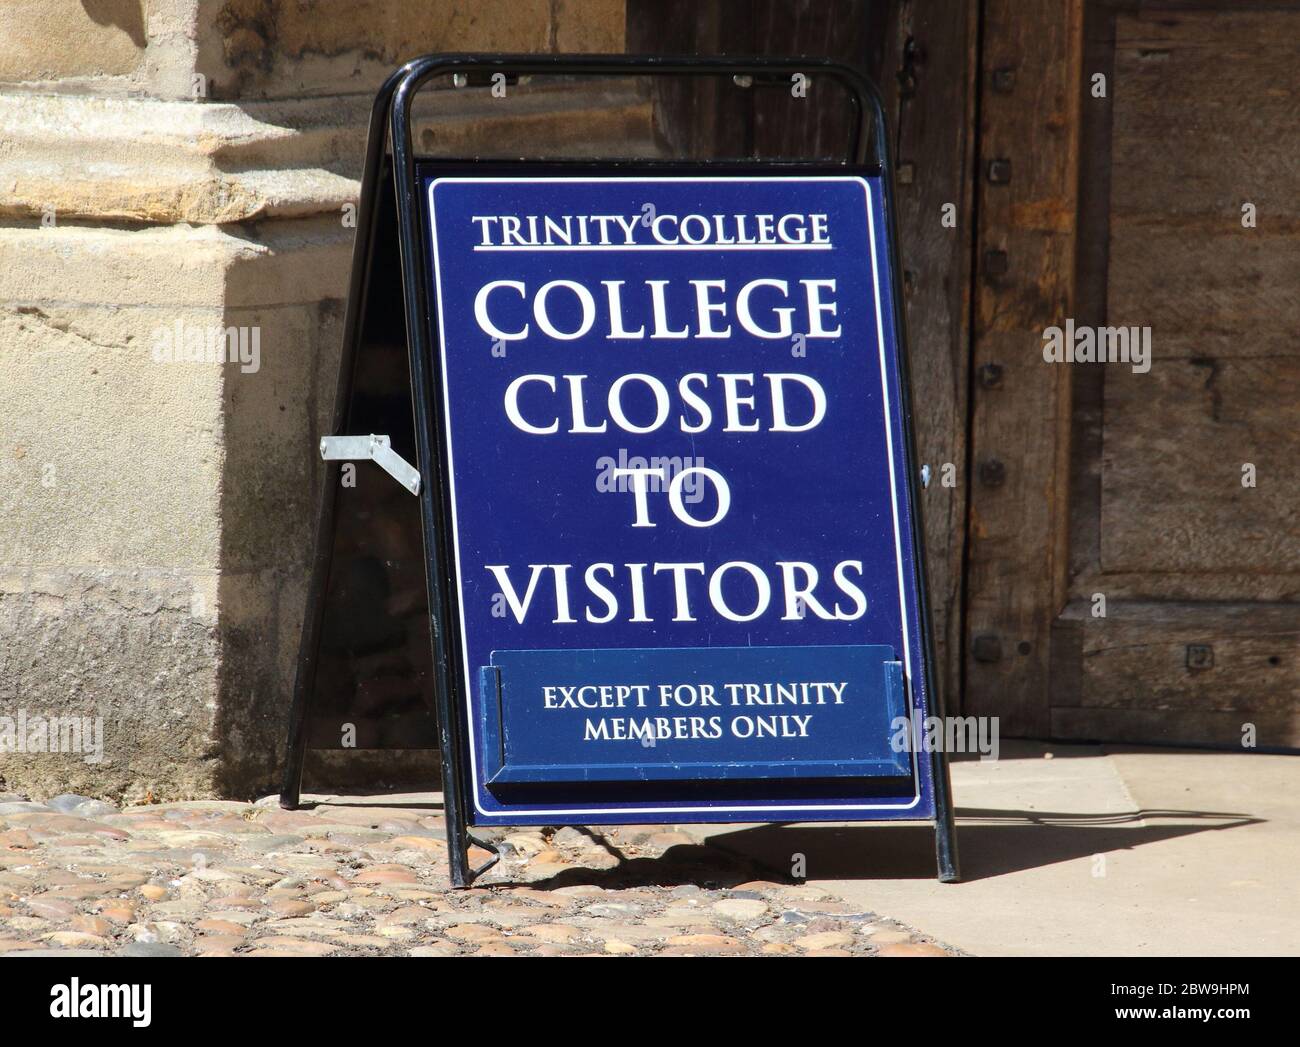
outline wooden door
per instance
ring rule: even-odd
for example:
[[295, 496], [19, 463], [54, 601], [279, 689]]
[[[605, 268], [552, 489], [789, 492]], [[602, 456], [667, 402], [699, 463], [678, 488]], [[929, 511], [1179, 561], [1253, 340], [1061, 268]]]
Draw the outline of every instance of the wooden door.
[[[1300, 747], [1300, 194], [1300, 3], [984, 0], [982, 24], [964, 669], [967, 713], [998, 715], [1005, 735], [1194, 744]], [[1072, 319], [1077, 328], [1133, 326], [1150, 329], [1151, 365], [1044, 362], [1044, 331]]]

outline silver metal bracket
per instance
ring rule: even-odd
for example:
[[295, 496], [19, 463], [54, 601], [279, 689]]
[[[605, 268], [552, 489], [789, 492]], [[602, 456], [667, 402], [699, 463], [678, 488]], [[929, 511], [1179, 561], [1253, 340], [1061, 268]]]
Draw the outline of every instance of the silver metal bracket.
[[393, 450], [388, 435], [372, 435], [365, 436], [329, 436], [320, 438], [320, 452], [323, 460], [372, 460], [387, 472], [412, 494], [418, 495], [421, 488], [421, 477], [418, 471]]

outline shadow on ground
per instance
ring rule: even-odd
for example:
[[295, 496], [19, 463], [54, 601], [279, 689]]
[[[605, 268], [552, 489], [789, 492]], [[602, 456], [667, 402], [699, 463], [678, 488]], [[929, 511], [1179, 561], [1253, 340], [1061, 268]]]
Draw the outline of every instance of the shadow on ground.
[[[616, 887], [696, 885], [726, 888], [758, 878], [781, 883], [799, 882], [792, 874], [801, 870], [815, 880], [925, 879], [935, 876], [934, 830], [930, 824], [873, 823], [858, 825], [772, 824], [718, 832], [701, 845], [674, 845], [657, 857], [628, 857], [605, 839], [603, 846], [621, 860], [619, 865], [606, 871], [577, 866], [553, 877], [526, 885], [543, 889], [581, 885]], [[957, 808], [962, 881], [969, 882], [1042, 867], [1099, 854], [1128, 850], [1198, 833], [1230, 830], [1265, 821], [1243, 813], [1151, 808], [1132, 812], [1096, 814], [1034, 810]], [[427, 808], [432, 815], [442, 814], [441, 804], [396, 802], [377, 792], [329, 801], [340, 806], [361, 805], [377, 808]], [[510, 886], [504, 877], [493, 886]]]
[[[1245, 814], [1182, 810], [1145, 810], [1121, 814], [1090, 814], [958, 808], [958, 841], [963, 881], [972, 881], [1038, 868], [1091, 855], [1126, 850], [1202, 832], [1230, 830], [1262, 821]], [[856, 826], [766, 825], [711, 836], [710, 845], [788, 876], [799, 855], [805, 856], [802, 864], [809, 878], [846, 880], [932, 878], [935, 874], [934, 829], [929, 825], [871, 825]]]

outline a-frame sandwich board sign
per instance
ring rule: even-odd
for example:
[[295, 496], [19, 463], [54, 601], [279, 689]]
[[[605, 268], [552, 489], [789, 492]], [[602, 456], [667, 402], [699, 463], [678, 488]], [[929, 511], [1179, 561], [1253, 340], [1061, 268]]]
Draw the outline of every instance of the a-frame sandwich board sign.
[[[468, 884], [470, 828], [494, 825], [932, 820], [940, 880], [958, 878], [946, 755], [918, 743], [942, 708], [934, 685], [888, 136], [878, 91], [851, 67], [810, 59], [589, 56], [433, 55], [410, 62], [388, 79], [375, 102], [363, 180], [335, 435], [321, 442], [324, 458], [372, 458], [418, 498], [452, 883]], [[822, 79], [845, 87], [856, 108], [856, 132], [844, 163], [454, 162], [416, 157], [411, 140], [412, 98], [434, 76], [491, 78], [493, 74]], [[380, 233], [381, 199], [392, 178], [413, 415], [414, 468], [383, 434], [341, 434]], [[335, 484], [327, 484], [293, 708], [283, 805], [296, 806], [331, 562]]]

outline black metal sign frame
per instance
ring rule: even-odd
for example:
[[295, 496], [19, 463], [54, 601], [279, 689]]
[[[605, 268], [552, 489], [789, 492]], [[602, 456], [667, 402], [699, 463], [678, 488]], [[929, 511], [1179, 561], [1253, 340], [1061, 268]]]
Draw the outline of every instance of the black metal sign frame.
[[[380, 88], [372, 107], [362, 180], [332, 432], [341, 437], [348, 416], [354, 369], [361, 339], [389, 142], [398, 220], [398, 237], [417, 458], [419, 511], [422, 525], [449, 863], [452, 885], [463, 888], [497, 860], [471, 870], [467, 853], [471, 842], [463, 767], [467, 742], [461, 698], [468, 683], [459, 669], [448, 521], [447, 458], [442, 428], [435, 423], [442, 411], [438, 356], [431, 344], [429, 290], [432, 280], [426, 257], [412, 129], [412, 104], [419, 90], [437, 76], [490, 79], [492, 75], [558, 75], [730, 77], [789, 81], [796, 73], [829, 78], [845, 88], [855, 108], [855, 130], [845, 162], [881, 174], [891, 267], [901, 275], [892, 167], [884, 108], [876, 86], [854, 68], [822, 59], [619, 55], [529, 55], [451, 54], [422, 56], [397, 69]], [[310, 706], [315, 686], [332, 557], [339, 465], [330, 461], [318, 519], [312, 575], [292, 701], [281, 805], [292, 810], [299, 805]], [[913, 418], [900, 283], [896, 278], [891, 291], [901, 347], [899, 365], [906, 461], [913, 464], [907, 479], [923, 651], [923, 682], [931, 716], [942, 716], [943, 705], [933, 680], [934, 646], [927, 594]], [[955, 883], [959, 874], [946, 753], [931, 751], [938, 879]], [[471, 163], [476, 170], [574, 169], [581, 166], [567, 161], [548, 164], [496, 161]], [[618, 160], [599, 165], [605, 170], [658, 172], [687, 166], [648, 160]], [[743, 171], [759, 162], [713, 163], [700, 161], [692, 169]], [[780, 166], [796, 171], [826, 170], [827, 164], [792, 162]]]

